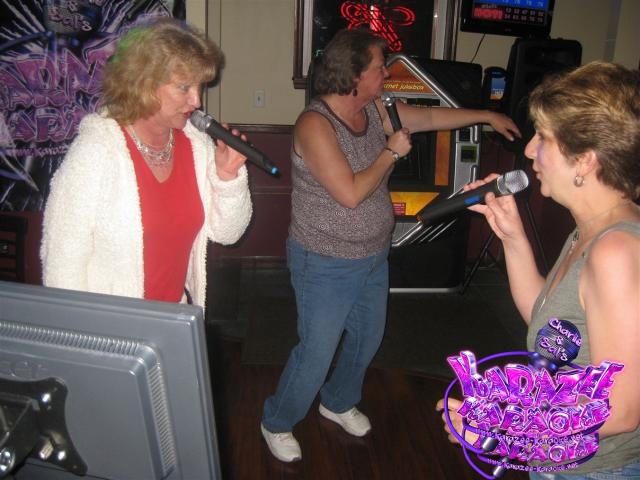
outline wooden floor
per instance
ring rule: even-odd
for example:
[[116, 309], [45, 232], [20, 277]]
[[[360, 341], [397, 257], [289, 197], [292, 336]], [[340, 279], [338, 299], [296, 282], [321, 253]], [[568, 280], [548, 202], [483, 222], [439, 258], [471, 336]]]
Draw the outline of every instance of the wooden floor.
[[[266, 365], [249, 365], [241, 363], [241, 341], [210, 335], [209, 345], [219, 446], [224, 480], [302, 479], [307, 480], [385, 480], [408, 479], [422, 480], [445, 479], [479, 479], [483, 477], [474, 471], [465, 459], [460, 446], [450, 444], [444, 433], [440, 416], [434, 409], [436, 401], [444, 395], [448, 382], [393, 369], [370, 368], [366, 376], [362, 401], [359, 406], [369, 417], [373, 426], [372, 432], [364, 438], [353, 437], [334, 424], [319, 415], [317, 399], [306, 418], [294, 428], [294, 433], [302, 447], [303, 459], [290, 465], [279, 461], [270, 454], [260, 434], [259, 427], [264, 399], [275, 390], [282, 366]], [[504, 478], [516, 480], [529, 478], [526, 474], [509, 471]]]

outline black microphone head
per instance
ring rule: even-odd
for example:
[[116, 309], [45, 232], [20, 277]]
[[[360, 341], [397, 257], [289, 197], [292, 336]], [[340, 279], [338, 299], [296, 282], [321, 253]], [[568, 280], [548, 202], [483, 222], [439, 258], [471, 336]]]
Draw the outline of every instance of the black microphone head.
[[394, 104], [395, 100], [393, 96], [392, 96], [387, 92], [383, 92], [380, 97], [382, 102], [385, 107], [390, 107]]
[[519, 192], [525, 189], [529, 184], [529, 178], [523, 170], [514, 170], [505, 173], [496, 180], [496, 188], [501, 195], [507, 195]]
[[566, 320], [553, 319], [539, 331], [534, 344], [534, 352], [530, 357], [530, 362], [535, 368], [544, 367], [553, 372], [570, 363], [577, 357], [582, 342], [578, 328], [572, 323]]
[[198, 130], [202, 131], [206, 131], [209, 125], [210, 121], [210, 117], [200, 110], [194, 110], [190, 117], [191, 122]]
[[223, 141], [226, 145], [242, 154], [252, 163], [273, 175], [278, 175], [279, 171], [277, 167], [271, 163], [265, 155], [253, 147], [250, 143], [245, 141], [239, 136], [234, 135], [233, 133], [217, 122], [210, 116], [199, 110], [194, 110], [190, 116], [190, 120], [194, 127], [200, 131], [206, 133], [213, 138], [214, 142], [219, 139]]

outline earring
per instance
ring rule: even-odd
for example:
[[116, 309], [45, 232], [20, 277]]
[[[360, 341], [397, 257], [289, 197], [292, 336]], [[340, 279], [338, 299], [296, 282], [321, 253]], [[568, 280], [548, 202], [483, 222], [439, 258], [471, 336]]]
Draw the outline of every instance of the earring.
[[357, 88], [354, 88], [352, 92], [352, 94], [355, 98], [358, 94], [358, 92]]
[[579, 175], [575, 175], [573, 182], [574, 186], [579, 187], [583, 186], [584, 182], [584, 177]]

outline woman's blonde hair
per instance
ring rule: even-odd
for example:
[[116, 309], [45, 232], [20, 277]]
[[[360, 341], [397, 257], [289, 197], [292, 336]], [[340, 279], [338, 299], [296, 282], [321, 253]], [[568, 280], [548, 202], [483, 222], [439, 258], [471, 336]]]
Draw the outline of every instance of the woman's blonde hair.
[[223, 66], [224, 57], [220, 48], [203, 34], [180, 20], [164, 17], [158, 17], [145, 24], [134, 26], [119, 40], [115, 52], [109, 59], [105, 68], [100, 105], [108, 110], [108, 115], [124, 125], [141, 118], [147, 118], [159, 110], [160, 103], [156, 96], [157, 87], [177, 78], [186, 83], [204, 84], [212, 81]]

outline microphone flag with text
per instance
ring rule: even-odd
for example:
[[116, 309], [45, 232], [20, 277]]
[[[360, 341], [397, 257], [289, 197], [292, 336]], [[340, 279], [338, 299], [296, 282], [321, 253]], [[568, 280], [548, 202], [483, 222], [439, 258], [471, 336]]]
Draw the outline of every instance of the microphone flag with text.
[[190, 118], [191, 123], [199, 130], [206, 133], [214, 139], [220, 139], [231, 148], [243, 154], [252, 163], [272, 175], [277, 175], [279, 172], [278, 168], [261, 152], [240, 137], [233, 134], [210, 116], [199, 110], [195, 110], [192, 114]]
[[438, 219], [465, 209], [470, 206], [483, 202], [486, 194], [491, 192], [498, 196], [511, 195], [519, 192], [528, 187], [529, 180], [526, 174], [523, 170], [514, 170], [505, 173], [494, 180], [486, 184], [472, 190], [467, 191], [433, 204], [429, 204], [420, 211], [417, 215], [417, 219], [424, 224], [429, 224]]

